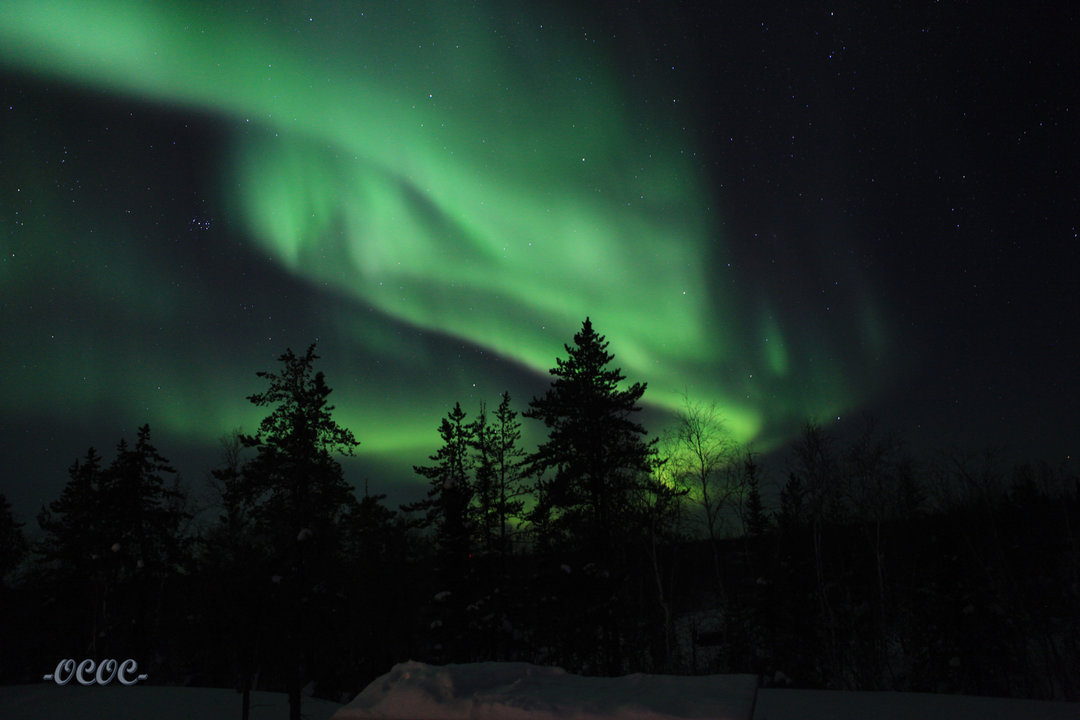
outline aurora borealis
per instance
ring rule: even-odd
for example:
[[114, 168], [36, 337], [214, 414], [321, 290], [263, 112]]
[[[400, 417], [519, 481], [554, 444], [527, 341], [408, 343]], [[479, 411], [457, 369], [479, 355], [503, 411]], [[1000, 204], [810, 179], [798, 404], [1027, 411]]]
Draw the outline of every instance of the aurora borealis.
[[[306, 2], [35, 2], [7, 2], [0, 18], [0, 72], [4, 72], [2, 281], [5, 352], [3, 418], [33, 438], [7, 439], [19, 466], [62, 470], [91, 443], [106, 447], [148, 421], [167, 456], [210, 447], [230, 428], [257, 422], [244, 400], [286, 345], [299, 350], [316, 338], [340, 418], [361, 440], [361, 460], [407, 468], [431, 450], [438, 418], [458, 399], [467, 408], [509, 389], [520, 409], [546, 382], [546, 371], [587, 314], [608, 340], [628, 378], [644, 381], [656, 424], [687, 395], [719, 404], [737, 436], [767, 449], [784, 442], [807, 417], [830, 418], [879, 407], [894, 395], [929, 398], [928, 374], [964, 401], [963, 417], [976, 417], [962, 383], [1014, 374], [963, 339], [983, 317], [1005, 318], [1001, 338], [1014, 342], [1027, 306], [1062, 289], [1052, 269], [1049, 284], [1037, 282], [1031, 242], [1077, 242], [1061, 214], [1069, 186], [1058, 157], [1035, 132], [1064, 134], [1066, 97], [1049, 98], [1007, 128], [984, 93], [1036, 94], [1023, 71], [983, 80], [977, 64], [950, 54], [966, 16], [929, 8], [904, 18], [868, 18], [851, 8], [718, 10], [485, 4]], [[1032, 366], [1062, 367], [1069, 352], [1055, 325], [1025, 342]], [[1029, 177], [1013, 217], [998, 216], [1009, 188], [989, 158]], [[1029, 146], [1002, 160], [996, 144], [1030, 129]], [[1012, 290], [1001, 282], [1010, 273], [1023, 276]], [[994, 122], [987, 137], [968, 126]], [[959, 355], [941, 359], [951, 341]]]

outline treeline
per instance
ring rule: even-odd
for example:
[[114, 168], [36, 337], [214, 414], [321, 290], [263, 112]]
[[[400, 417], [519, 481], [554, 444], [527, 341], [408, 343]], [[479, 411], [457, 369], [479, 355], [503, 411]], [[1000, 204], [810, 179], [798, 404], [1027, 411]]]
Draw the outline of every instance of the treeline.
[[[738, 536], [698, 544], [696, 555], [681, 544], [679, 562], [703, 569], [712, 560], [717, 573], [707, 583], [690, 575], [677, 592], [687, 600], [682, 615], [693, 671], [754, 672], [768, 684], [794, 687], [960, 693], [974, 695], [1080, 700], [1080, 482], [1075, 473], [1042, 462], [1009, 467], [990, 454], [979, 458], [945, 458], [919, 463], [907, 456], [896, 438], [878, 434], [870, 422], [856, 438], [843, 443], [816, 425], [808, 425], [794, 445], [775, 510], [758, 515], [753, 503], [733, 497], [730, 503], [741, 520]], [[746, 498], [762, 469], [744, 452], [742, 468], [733, 470]]]
[[[302, 356], [287, 350], [276, 371], [259, 373], [267, 389], [247, 399], [268, 412], [255, 434], [235, 433], [223, 440], [221, 464], [210, 472], [217, 517], [194, 523], [198, 511], [144, 425], [131, 446], [122, 440], [109, 463], [92, 449], [70, 466], [67, 486], [36, 518], [44, 538], [32, 547], [1, 501], [2, 682], [36, 682], [63, 658], [135, 658], [154, 683], [234, 687], [246, 697], [251, 688], [287, 691], [297, 718], [304, 690], [339, 701], [350, 698], [393, 664], [410, 658], [435, 663], [505, 660], [559, 665], [573, 672], [610, 675], [632, 672], [756, 673], [768, 684], [1080, 699], [1080, 486], [1075, 475], [1042, 463], [1009, 469], [994, 461], [918, 463], [871, 427], [846, 444], [811, 424], [794, 445], [776, 503], [763, 498], [763, 487], [776, 477], [751, 450], [733, 443], [716, 408], [687, 402], [673, 427], [651, 440], [636, 417], [646, 385], [628, 384], [588, 319], [551, 371], [552, 385], [519, 414], [505, 392], [494, 410], [480, 404], [472, 416], [456, 404], [437, 426], [442, 445], [415, 472], [429, 483], [423, 500], [392, 510], [381, 495], [358, 495], [345, 481], [338, 460], [359, 445], [352, 433], [335, 422], [313, 345]], [[521, 447], [521, 419], [542, 423], [547, 438], [532, 451]]]

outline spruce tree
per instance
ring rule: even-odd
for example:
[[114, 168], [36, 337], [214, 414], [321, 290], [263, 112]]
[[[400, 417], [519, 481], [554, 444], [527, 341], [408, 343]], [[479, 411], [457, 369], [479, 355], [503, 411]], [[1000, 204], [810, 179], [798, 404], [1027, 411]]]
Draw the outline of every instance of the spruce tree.
[[499, 520], [497, 504], [497, 481], [495, 468], [494, 445], [495, 427], [489, 423], [485, 404], [481, 403], [479, 412], [471, 427], [473, 437], [470, 444], [474, 454], [474, 469], [473, 480], [475, 528], [476, 544], [480, 555], [488, 556], [494, 551], [497, 540], [497, 529]]
[[291, 720], [300, 719], [300, 693], [305, 681], [304, 667], [316, 651], [320, 634], [333, 631], [318, 624], [331, 614], [343, 541], [343, 523], [357, 502], [335, 455], [351, 455], [358, 444], [352, 432], [337, 423], [332, 414], [335, 407], [327, 402], [331, 391], [322, 372], [313, 368], [318, 357], [313, 343], [302, 356], [289, 349], [278, 358], [282, 366], [278, 372], [260, 371], [257, 376], [268, 381], [268, 388], [247, 398], [256, 406], [271, 408], [255, 435], [242, 437], [243, 444], [255, 450], [255, 456], [243, 465], [241, 485], [245, 505], [249, 506], [258, 532], [264, 536], [274, 574], [266, 580], [271, 616], [275, 615], [281, 642], [284, 683], [289, 694]]
[[221, 515], [201, 536], [198, 580], [203, 586], [203, 592], [199, 593], [199, 623], [213, 643], [208, 654], [210, 661], [225, 664], [241, 694], [241, 719], [246, 720], [250, 717], [250, 694], [260, 660], [260, 637], [265, 621], [266, 607], [262, 599], [267, 593], [268, 580], [273, 574], [266, 534], [259, 529], [244, 481], [242, 455], [244, 448], [243, 433], [237, 428], [221, 438], [222, 453], [221, 464], [210, 472], [213, 487], [220, 497]]
[[637, 497], [648, 488], [648, 478], [653, 466], [655, 442], [645, 441], [646, 430], [634, 419], [647, 384], [637, 382], [622, 390], [619, 385], [625, 378], [620, 369], [607, 367], [615, 356], [607, 351], [609, 342], [594, 330], [588, 317], [574, 337], [574, 346], [566, 345], [567, 359], [558, 358], [550, 374], [555, 378], [545, 396], [533, 399], [523, 416], [543, 421], [549, 436], [529, 458], [531, 470], [538, 476], [538, 503], [532, 515], [551, 546], [593, 547], [601, 556], [608, 555], [636, 525]]
[[500, 405], [490, 419], [483, 403], [473, 424], [474, 476], [474, 490], [478, 548], [483, 552], [490, 554], [510, 554], [511, 548], [512, 522], [520, 516], [524, 502], [520, 499], [524, 492], [522, 487], [524, 450], [517, 446], [521, 436], [517, 412], [511, 408], [509, 392], [503, 392]]
[[12, 579], [30, 548], [22, 530], [23, 524], [17, 520], [12, 511], [12, 506], [4, 495], [0, 493], [0, 611], [5, 619], [0, 624], [0, 646], [6, 650], [0, 657], [0, 682], [10, 682], [9, 678], [17, 674], [20, 668], [35, 662], [31, 647], [39, 647], [48, 640], [47, 633], [35, 633], [31, 639], [24, 629], [38, 625], [31, 620], [33, 600], [22, 590], [30, 585], [24, 578]]
[[37, 549], [44, 562], [45, 577], [63, 597], [78, 598], [70, 608], [79, 622], [78, 634], [89, 638], [85, 652], [101, 654], [114, 653], [146, 658], [152, 650], [162, 651], [163, 612], [170, 595], [169, 583], [185, 570], [187, 546], [183, 525], [190, 517], [176, 472], [153, 444], [149, 425], [140, 426], [134, 447], [121, 438], [114, 461], [105, 469], [96, 451], [91, 447], [82, 462], [77, 460], [69, 470], [69, 479], [59, 498], [42, 509], [37, 521], [46, 534]]
[[471, 504], [474, 492], [471, 476], [473, 465], [474, 424], [466, 422], [466, 414], [458, 402], [440, 423], [439, 434], [444, 444], [429, 458], [434, 464], [426, 466], [414, 466], [414, 471], [429, 480], [430, 487], [426, 499], [402, 507], [407, 512], [424, 512], [417, 525], [422, 528], [434, 528], [436, 549], [433, 579], [437, 584], [433, 597], [430, 626], [433, 658], [438, 661], [462, 661], [470, 659], [471, 649], [469, 622], [466, 611], [471, 599], [471, 590], [468, 578], [472, 547], [471, 536], [475, 524]]
[[108, 507], [105, 516], [112, 523], [116, 539], [121, 545], [120, 554], [127, 564], [127, 571], [133, 575], [164, 577], [179, 569], [185, 558], [186, 543], [181, 536], [182, 525], [191, 515], [186, 511], [184, 494], [180, 489], [177, 471], [152, 443], [149, 425], [139, 427], [134, 447], [129, 448], [123, 439], [118, 445], [117, 454], [106, 475], [104, 500]]
[[518, 446], [520, 427], [516, 412], [510, 407], [510, 395], [504, 391], [499, 406], [490, 419], [483, 404], [473, 424], [474, 439], [472, 444], [475, 459], [474, 488], [475, 492], [474, 509], [477, 549], [471, 567], [471, 574], [475, 579], [476, 598], [472, 604], [478, 617], [478, 633], [483, 644], [483, 658], [509, 660], [513, 645], [510, 617], [516, 605], [534, 600], [523, 596], [519, 583], [513, 581], [509, 556], [512, 551], [513, 523], [522, 515], [522, 460], [525, 454]]
[[765, 533], [769, 526], [769, 521], [765, 511], [760, 492], [759, 473], [759, 467], [752, 452], [747, 451], [743, 466], [745, 471], [746, 497], [744, 532], [751, 537], [759, 537]]
[[102, 535], [101, 527], [104, 516], [101, 500], [102, 466], [100, 456], [92, 446], [81, 461], [77, 459], [68, 470], [69, 479], [58, 498], [41, 509], [37, 521], [45, 536], [36, 548], [47, 572], [68, 577], [90, 578], [97, 561], [114, 542]]
[[22, 531], [22, 524], [15, 520], [10, 504], [4, 495], [0, 493], [0, 588], [4, 588], [5, 578], [18, 567], [26, 553], [28, 546], [26, 539]]
[[473, 425], [465, 421], [466, 414], [458, 402], [440, 423], [439, 432], [443, 444], [435, 454], [429, 457], [435, 464], [427, 466], [414, 466], [414, 471], [428, 480], [430, 485], [427, 498], [404, 508], [408, 512], [423, 511], [424, 515], [419, 523], [419, 527], [435, 527], [438, 547], [443, 556], [456, 565], [464, 561], [470, 552], [470, 528], [472, 524], [470, 505], [474, 491], [470, 477], [473, 469], [472, 447], [475, 433]]
[[[548, 645], [555, 660], [585, 672], [619, 674], [625, 670], [624, 642], [633, 642], [636, 636], [631, 557], [643, 551], [651, 511], [646, 500], [655, 486], [649, 475], [654, 467], [654, 442], [645, 441], [646, 430], [633, 418], [646, 387], [642, 382], [620, 388], [625, 377], [618, 368], [608, 367], [615, 356], [607, 351], [608, 342], [594, 330], [587, 317], [572, 346], [566, 345], [567, 359], [557, 359], [551, 387], [543, 397], [534, 398], [524, 416], [543, 421], [549, 436], [529, 458], [529, 468], [536, 478], [537, 503], [530, 515], [538, 536], [538, 550], [548, 558], [546, 584], [551, 594], [550, 606], [540, 617], [539, 641]], [[557, 617], [559, 622], [543, 623]]]
[[346, 578], [348, 605], [334, 623], [339, 628], [338, 639], [330, 649], [337, 651], [320, 653], [328, 663], [324, 675], [330, 686], [326, 689], [342, 692], [351, 691], [382, 674], [391, 666], [412, 651], [414, 625], [418, 612], [413, 566], [411, 562], [407, 525], [402, 515], [384, 505], [385, 495], [369, 493], [366, 481], [363, 493], [347, 521], [347, 552], [342, 572]]
[[174, 618], [168, 616], [178, 607], [172, 602], [174, 581], [187, 569], [189, 543], [184, 534], [186, 522], [191, 518], [176, 470], [152, 443], [150, 427], [144, 424], [138, 431], [134, 445], [129, 447], [123, 439], [118, 445], [117, 454], [104, 476], [103, 493], [104, 515], [107, 531], [115, 540], [110, 549], [116, 574], [113, 578], [115, 591], [112, 607], [117, 625], [115, 634], [133, 656], [146, 658], [155, 652], [164, 657], [170, 650], [165, 632]]
[[511, 553], [511, 522], [520, 518], [524, 507], [522, 497], [526, 492], [523, 483], [525, 476], [525, 451], [518, 446], [521, 438], [520, 423], [517, 419], [517, 412], [511, 408], [509, 393], [504, 391], [494, 417], [491, 452], [495, 486], [495, 513], [497, 517], [497, 551], [505, 556]]
[[247, 500], [266, 528], [279, 537], [279, 550], [293, 551], [297, 542], [313, 540], [309, 547], [331, 541], [337, 524], [355, 501], [351, 487], [345, 482], [342, 469], [335, 455], [350, 456], [359, 445], [352, 432], [338, 424], [331, 414], [335, 408], [327, 400], [331, 392], [323, 372], [314, 370], [314, 362], [319, 359], [313, 343], [301, 357], [289, 349], [279, 359], [283, 366], [280, 372], [258, 372], [257, 376], [269, 382], [268, 390], [247, 397], [255, 406], [272, 408], [263, 420], [256, 435], [242, 437], [244, 445], [255, 449], [256, 455], [244, 465], [243, 474]]
[[105, 594], [111, 584], [106, 577], [112, 559], [110, 547], [115, 543], [104, 531], [106, 509], [102, 500], [103, 469], [101, 456], [91, 446], [82, 460], [77, 459], [68, 469], [69, 478], [59, 497], [38, 513], [37, 522], [45, 534], [35, 548], [41, 562], [39, 567], [46, 597], [44, 604], [50, 615], [57, 618], [54, 641], [66, 650], [75, 641], [74, 649], [87, 654], [97, 652], [108, 639]]

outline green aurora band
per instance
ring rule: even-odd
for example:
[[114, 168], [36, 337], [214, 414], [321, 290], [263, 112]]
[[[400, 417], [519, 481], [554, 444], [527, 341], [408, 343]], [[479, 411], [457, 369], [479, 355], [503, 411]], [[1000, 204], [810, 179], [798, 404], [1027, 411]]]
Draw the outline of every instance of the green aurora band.
[[[403, 322], [465, 340], [542, 374], [587, 314], [607, 337], [627, 377], [648, 381], [647, 402], [667, 411], [682, 405], [682, 395], [718, 403], [738, 440], [778, 441], [761, 435], [766, 423], [832, 415], [855, 406], [865, 389], [821, 351], [816, 365], [800, 364], [794, 350], [829, 340], [790, 332], [767, 304], [755, 312], [732, 285], [708, 277], [717, 234], [707, 187], [669, 105], [643, 103], [605, 59], [602, 45], [526, 19], [499, 5], [465, 14], [453, 3], [431, 3], [420, 12], [380, 3], [361, 13], [351, 3], [55, 2], [7, 2], [0, 18], [0, 62], [12, 68], [225, 118], [235, 129], [219, 188], [250, 239], [293, 275], [353, 301]], [[188, 382], [166, 402], [173, 430], [212, 438], [236, 423], [238, 400], [197, 389], [214, 386], [212, 367], [192, 372], [164, 346], [156, 360]], [[368, 415], [343, 403], [350, 390], [337, 399], [345, 423], [356, 429], [367, 453], [431, 445], [432, 430], [446, 407], [399, 410], [400, 417]], [[867, 298], [863, 317], [852, 324], [879, 351], [887, 339], [883, 324]], [[337, 317], [371, 347], [384, 347], [387, 339], [343, 309]], [[45, 358], [29, 382], [72, 375], [71, 368]], [[158, 323], [190, 298], [176, 297], [151, 312]], [[148, 370], [134, 386], [150, 388], [161, 373]], [[67, 401], [77, 405], [94, 399], [67, 388]], [[437, 401], [452, 401], [456, 388], [441, 388]], [[109, 369], [90, 368], [91, 377], [108, 376]], [[131, 298], [114, 298], [129, 313]]]

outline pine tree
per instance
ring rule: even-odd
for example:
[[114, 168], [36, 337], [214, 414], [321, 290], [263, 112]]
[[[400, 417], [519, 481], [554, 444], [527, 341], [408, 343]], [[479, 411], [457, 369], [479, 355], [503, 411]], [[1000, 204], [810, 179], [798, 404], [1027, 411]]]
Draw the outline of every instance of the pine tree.
[[806, 492], [800, 477], [796, 472], [789, 472], [788, 479], [780, 493], [780, 511], [778, 519], [781, 528], [789, 532], [804, 526], [806, 522], [805, 497]]
[[198, 578], [204, 589], [197, 595], [201, 601], [199, 621], [207, 636], [216, 640], [217, 647], [210, 648], [210, 657], [219, 662], [227, 661], [237, 689], [241, 692], [241, 719], [246, 720], [250, 717], [250, 694], [260, 660], [260, 641], [265, 619], [265, 604], [261, 599], [266, 595], [267, 579], [273, 575], [265, 533], [260, 533], [244, 483], [242, 454], [244, 449], [243, 433], [237, 428], [221, 438], [222, 460], [219, 467], [211, 470], [212, 484], [220, 498], [221, 510], [217, 523], [207, 528], [200, 539], [201, 551]]
[[522, 515], [522, 459], [526, 453], [516, 445], [520, 439], [520, 424], [517, 420], [517, 413], [510, 407], [510, 395], [504, 391], [499, 407], [490, 419], [483, 404], [472, 426], [474, 435], [472, 445], [475, 461], [474, 484], [475, 496], [473, 512], [475, 517], [477, 551], [471, 563], [470, 573], [475, 579], [475, 599], [470, 605], [476, 609], [478, 637], [483, 645], [482, 656], [487, 659], [509, 659], [513, 644], [510, 616], [519, 599], [523, 602], [531, 602], [532, 598], [518, 598], [521, 588], [511, 578], [510, 555], [512, 551], [513, 523]]
[[752, 452], [747, 452], [744, 463], [745, 481], [746, 485], [745, 532], [751, 537], [759, 537], [765, 533], [768, 528], [768, 519], [765, 512], [759, 488], [759, 468]]
[[335, 455], [350, 455], [359, 444], [352, 433], [334, 420], [324, 373], [313, 368], [318, 357], [313, 343], [301, 357], [289, 349], [279, 357], [282, 367], [278, 372], [260, 372], [256, 374], [270, 383], [266, 390], [247, 397], [255, 406], [272, 408], [254, 436], [242, 436], [243, 445], [254, 449], [257, 454], [243, 465], [241, 483], [243, 503], [251, 509], [257, 531], [265, 537], [275, 574], [267, 579], [267, 590], [276, 588], [269, 613], [276, 613], [282, 644], [285, 683], [289, 695], [291, 720], [300, 719], [300, 692], [304, 682], [304, 667], [318, 639], [317, 621], [328, 615], [342, 546], [343, 522], [357, 502]]
[[29, 545], [22, 531], [23, 524], [17, 520], [12, 511], [12, 506], [4, 495], [0, 493], [0, 612], [5, 620], [0, 623], [0, 647], [4, 647], [4, 652], [0, 657], [0, 678], [6, 681], [18, 672], [21, 666], [35, 661], [30, 647], [39, 647], [48, 640], [46, 632], [36, 633], [31, 639], [24, 629], [36, 626], [31, 619], [31, 606], [33, 602], [22, 599], [27, 595], [21, 591], [30, 585], [25, 578], [11, 578], [20, 567], [29, 549]]
[[4, 587], [5, 578], [20, 564], [28, 548], [28, 544], [22, 530], [22, 524], [16, 521], [12, 511], [11, 505], [3, 494], [0, 494], [0, 588]]
[[517, 413], [511, 408], [509, 392], [503, 392], [498, 408], [490, 422], [483, 403], [473, 426], [474, 472], [474, 485], [479, 547], [485, 553], [509, 554], [511, 550], [512, 521], [520, 517], [524, 504], [520, 498], [525, 493], [522, 487], [524, 450], [518, 447], [521, 435]]
[[656, 487], [650, 476], [655, 464], [655, 442], [645, 442], [646, 430], [633, 419], [646, 386], [641, 382], [619, 389], [624, 377], [619, 369], [607, 367], [615, 357], [607, 351], [608, 343], [586, 319], [572, 346], [566, 345], [567, 359], [557, 359], [551, 387], [543, 397], [533, 399], [525, 416], [543, 421], [549, 436], [529, 458], [529, 468], [536, 478], [537, 503], [530, 516], [538, 536], [539, 551], [547, 556], [549, 577], [544, 581], [553, 598], [547, 616], [558, 616], [560, 624], [543, 626], [541, 642], [555, 642], [556, 660], [584, 671], [620, 674], [626, 666], [622, 643], [636, 641], [634, 598], [638, 597], [631, 583], [631, 556], [641, 551], [647, 540], [651, 509], [644, 501]]
[[485, 404], [481, 403], [479, 412], [471, 427], [472, 439], [470, 445], [474, 452], [474, 475], [473, 479], [475, 527], [476, 543], [479, 554], [486, 556], [493, 552], [497, 539], [498, 516], [497, 503], [497, 482], [495, 474], [494, 442], [495, 428], [488, 422]]
[[183, 570], [188, 555], [183, 523], [190, 518], [175, 470], [153, 445], [149, 425], [140, 426], [134, 447], [121, 438], [114, 461], [105, 469], [93, 447], [82, 462], [76, 461], [69, 470], [69, 480], [59, 497], [40, 513], [37, 521], [46, 534], [37, 549], [43, 560], [47, 578], [61, 594], [80, 598], [71, 610], [79, 615], [80, 630], [89, 637], [88, 650], [98, 653], [126, 653], [144, 658], [162, 630], [164, 602], [169, 595], [167, 584]]
[[108, 506], [105, 515], [116, 543], [120, 544], [119, 555], [126, 563], [129, 574], [161, 578], [178, 569], [184, 558], [185, 544], [181, 536], [182, 524], [191, 517], [184, 507], [184, 494], [180, 489], [177, 472], [152, 443], [149, 425], [144, 425], [138, 429], [135, 446], [129, 449], [124, 439], [118, 444], [117, 455], [105, 476], [102, 501]]
[[103, 476], [101, 458], [91, 446], [82, 461], [77, 459], [68, 470], [69, 478], [59, 497], [38, 513], [37, 522], [45, 534], [35, 549], [41, 560], [40, 568], [46, 592], [48, 610], [62, 625], [63, 642], [71, 642], [72, 637], [85, 638], [85, 645], [78, 646], [80, 651], [96, 652], [100, 643], [107, 640], [106, 592], [111, 585], [106, 579], [113, 542], [104, 532], [105, 506], [101, 499]]
[[419, 527], [435, 527], [437, 542], [443, 554], [456, 565], [466, 560], [470, 550], [470, 530], [472, 523], [470, 511], [473, 489], [470, 477], [474, 465], [471, 451], [475, 434], [473, 425], [465, 421], [466, 414], [458, 402], [441, 422], [438, 433], [444, 443], [437, 452], [428, 458], [435, 464], [427, 466], [414, 466], [414, 471], [429, 480], [430, 487], [427, 498], [404, 508], [408, 512], [424, 511], [424, 517], [420, 520]]
[[184, 533], [186, 522], [191, 518], [177, 471], [152, 443], [150, 427], [144, 424], [138, 431], [134, 445], [130, 447], [121, 439], [116, 456], [104, 475], [102, 498], [106, 531], [115, 540], [110, 549], [115, 573], [112, 577], [116, 590], [112, 602], [115, 620], [120, 621], [114, 634], [135, 656], [146, 657], [155, 651], [164, 655], [167, 651], [163, 630], [170, 625], [168, 616], [175, 607], [170, 585], [186, 569], [189, 543]]
[[348, 604], [334, 620], [339, 640], [320, 654], [326, 665], [324, 676], [329, 686], [320, 685], [329, 691], [348, 691], [378, 676], [412, 650], [414, 623], [418, 611], [410, 560], [407, 523], [401, 515], [383, 504], [386, 494], [370, 494], [365, 481], [364, 493], [347, 520], [348, 549], [342, 572], [346, 579]]
[[543, 421], [549, 437], [528, 460], [537, 478], [548, 472], [549, 476], [538, 481], [538, 503], [532, 515], [552, 546], [591, 547], [604, 556], [625, 540], [627, 531], [635, 526], [635, 499], [646, 486], [653, 463], [655, 442], [645, 442], [646, 430], [633, 419], [647, 385], [635, 382], [626, 389], [618, 388], [625, 377], [618, 368], [607, 368], [615, 356], [607, 351], [608, 342], [594, 330], [588, 317], [574, 337], [574, 346], [565, 345], [567, 360], [558, 359], [550, 374], [556, 378], [544, 397], [534, 398], [524, 416]]
[[498, 518], [498, 551], [505, 556], [511, 553], [511, 522], [521, 517], [525, 502], [520, 499], [526, 492], [523, 486], [525, 475], [525, 451], [518, 446], [521, 436], [520, 423], [517, 419], [517, 412], [511, 408], [509, 393], [504, 391], [495, 414], [492, 454], [496, 489], [496, 514]]
[[46, 534], [36, 549], [47, 569], [71, 577], [89, 578], [96, 562], [113, 543], [102, 536], [102, 523], [104, 516], [101, 500], [102, 469], [101, 460], [95, 449], [90, 447], [83, 461], [77, 459], [68, 470], [69, 479], [58, 498], [42, 508], [38, 516], [38, 524]]
[[334, 526], [355, 501], [351, 487], [345, 482], [341, 466], [334, 455], [350, 456], [359, 445], [351, 431], [339, 425], [332, 417], [334, 406], [327, 403], [331, 390], [326, 383], [324, 373], [314, 371], [314, 362], [319, 359], [313, 343], [301, 357], [289, 349], [279, 359], [284, 368], [279, 372], [258, 372], [257, 376], [269, 381], [269, 389], [247, 397], [256, 406], [273, 408], [262, 421], [256, 435], [242, 437], [243, 445], [255, 449], [257, 455], [245, 464], [243, 470], [246, 500], [252, 506], [263, 525], [279, 536], [279, 550], [288, 547], [290, 554], [297, 543], [310, 539], [316, 546], [332, 539]]
[[436, 546], [434, 579], [438, 585], [433, 601], [431, 636], [435, 660], [443, 661], [464, 661], [469, 659], [472, 651], [466, 607], [470, 604], [469, 563], [472, 548], [471, 539], [474, 521], [471, 503], [474, 493], [470, 476], [473, 469], [472, 447], [474, 442], [474, 424], [466, 422], [466, 414], [458, 402], [440, 423], [439, 434], [444, 444], [429, 459], [435, 463], [428, 466], [414, 466], [414, 471], [429, 480], [430, 486], [426, 499], [402, 507], [407, 512], [424, 512], [417, 525], [423, 528], [434, 527]]

